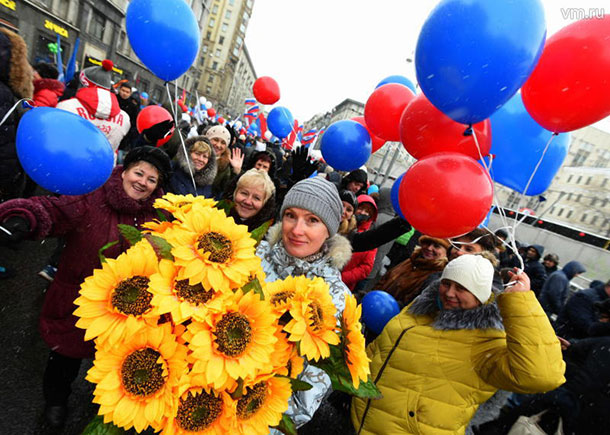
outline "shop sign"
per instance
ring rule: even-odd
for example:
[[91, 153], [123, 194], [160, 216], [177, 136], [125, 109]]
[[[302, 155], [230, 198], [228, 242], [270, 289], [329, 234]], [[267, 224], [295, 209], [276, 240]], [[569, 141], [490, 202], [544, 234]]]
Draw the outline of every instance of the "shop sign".
[[0, 0], [0, 5], [1, 5], [13, 11], [17, 10], [16, 9], [16, 2], [13, 0]]
[[44, 27], [66, 38], [68, 38], [68, 31], [64, 28], [48, 20], [45, 20], [45, 24]]
[[[90, 64], [101, 66], [102, 64], [103, 63], [99, 60], [89, 56], [86, 58], [87, 62], [92, 63]], [[113, 66], [112, 70], [117, 73], [121, 75], [125, 72], [123, 70], [118, 68], [115, 66]]]

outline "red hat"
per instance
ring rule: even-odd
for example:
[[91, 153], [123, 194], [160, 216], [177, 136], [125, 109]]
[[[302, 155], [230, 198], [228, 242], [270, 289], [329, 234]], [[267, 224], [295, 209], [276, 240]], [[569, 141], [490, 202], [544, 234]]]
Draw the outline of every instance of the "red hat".
[[102, 61], [101, 66], [94, 66], [83, 69], [80, 74], [79, 78], [84, 87], [99, 87], [110, 90], [112, 83], [112, 77], [113, 61], [106, 59]]

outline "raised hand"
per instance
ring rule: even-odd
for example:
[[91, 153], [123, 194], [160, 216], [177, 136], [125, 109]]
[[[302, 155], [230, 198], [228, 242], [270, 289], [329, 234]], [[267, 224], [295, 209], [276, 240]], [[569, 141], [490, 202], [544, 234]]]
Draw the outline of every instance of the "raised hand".
[[244, 155], [240, 149], [238, 148], [233, 148], [231, 152], [231, 155], [229, 159], [229, 162], [232, 167], [235, 174], [239, 174], [241, 171], [243, 164], [244, 159]]

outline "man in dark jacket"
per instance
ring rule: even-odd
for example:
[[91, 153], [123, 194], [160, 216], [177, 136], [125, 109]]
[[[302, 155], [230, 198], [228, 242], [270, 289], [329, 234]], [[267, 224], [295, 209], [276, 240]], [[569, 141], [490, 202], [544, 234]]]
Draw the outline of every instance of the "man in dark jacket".
[[610, 280], [605, 284], [601, 281], [593, 281], [590, 288], [585, 290], [580, 291], [570, 298], [562, 309], [557, 320], [556, 330], [558, 335], [566, 339], [577, 339], [589, 337], [589, 328], [598, 321], [598, 315], [595, 308], [595, 303], [607, 300], [610, 296]]
[[543, 308], [549, 317], [553, 314], [558, 315], [568, 296], [569, 292], [569, 281], [579, 274], [586, 272], [585, 268], [579, 261], [569, 261], [562, 269], [555, 272], [547, 279], [542, 288], [539, 299]]
[[528, 245], [524, 266], [524, 272], [530, 277], [531, 287], [531, 291], [532, 289], [538, 298], [543, 285], [547, 277], [545, 269], [541, 262], [539, 261], [544, 251], [544, 247], [540, 245]]
[[136, 124], [137, 117], [140, 110], [140, 104], [132, 95], [132, 90], [130, 82], [123, 82], [119, 88], [117, 97], [120, 108], [128, 114], [131, 124], [130, 130], [122, 140], [119, 148], [124, 151], [129, 151], [130, 145], [138, 134]]
[[367, 188], [367, 174], [364, 170], [360, 169], [356, 169], [343, 178], [341, 185], [341, 190], [350, 190], [357, 196], [362, 194], [366, 194]]
[[547, 276], [549, 276], [553, 273], [558, 270], [559, 258], [557, 254], [552, 253], [548, 253], [548, 254], [544, 256], [543, 263]]

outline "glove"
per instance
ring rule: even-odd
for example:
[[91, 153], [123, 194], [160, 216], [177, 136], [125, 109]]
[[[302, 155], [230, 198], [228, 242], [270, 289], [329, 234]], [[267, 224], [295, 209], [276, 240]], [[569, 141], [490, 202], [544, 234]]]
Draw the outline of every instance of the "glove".
[[296, 182], [309, 177], [316, 171], [320, 163], [309, 158], [308, 153], [308, 148], [302, 146], [292, 152], [292, 181]]
[[167, 120], [156, 124], [142, 131], [142, 133], [148, 141], [155, 144], [161, 139], [165, 138], [173, 132], [174, 124], [174, 120]]
[[24, 239], [30, 231], [29, 224], [25, 218], [17, 216], [10, 217], [0, 224], [0, 246], [4, 246], [13, 245]]

